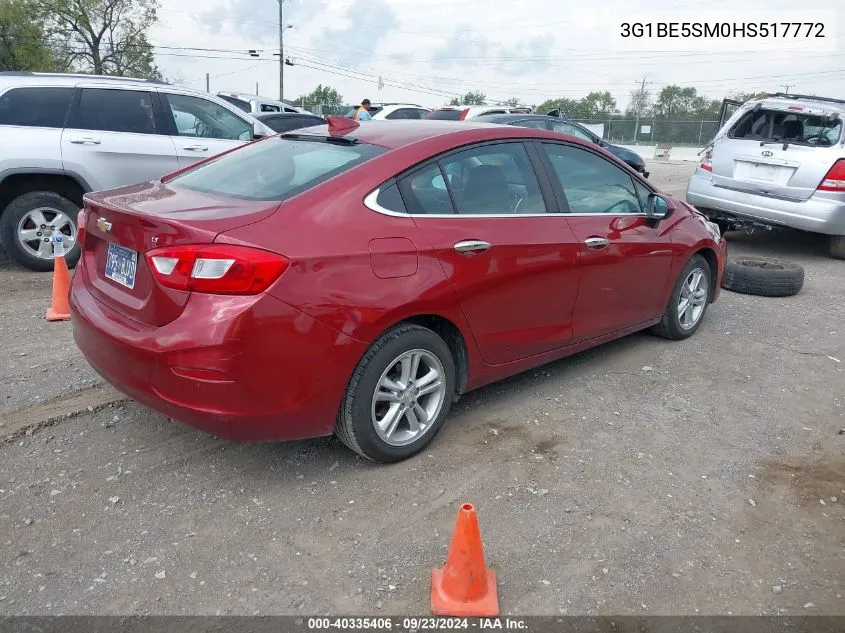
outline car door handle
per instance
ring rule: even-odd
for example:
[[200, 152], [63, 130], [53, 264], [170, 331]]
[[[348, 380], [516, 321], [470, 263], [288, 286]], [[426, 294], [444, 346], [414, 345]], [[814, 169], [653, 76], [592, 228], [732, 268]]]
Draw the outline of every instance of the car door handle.
[[467, 240], [458, 242], [454, 246], [454, 250], [459, 253], [469, 255], [484, 252], [491, 248], [491, 244], [487, 242], [479, 240]]
[[70, 139], [70, 143], [74, 144], [87, 145], [97, 145], [101, 144], [101, 140], [91, 137], [76, 137]]
[[586, 239], [584, 242], [587, 247], [593, 249], [601, 249], [607, 247], [610, 243], [608, 239], [596, 236], [594, 236]]
[[184, 151], [185, 150], [192, 151], [207, 151], [209, 147], [203, 145], [195, 144], [196, 145], [191, 145], [183, 146]]

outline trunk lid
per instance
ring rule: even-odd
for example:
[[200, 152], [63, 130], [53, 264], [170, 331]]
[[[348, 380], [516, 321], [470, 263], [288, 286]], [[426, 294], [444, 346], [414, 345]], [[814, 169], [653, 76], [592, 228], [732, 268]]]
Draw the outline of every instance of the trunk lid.
[[189, 244], [211, 244], [219, 233], [259, 221], [272, 215], [279, 206], [279, 201], [256, 201], [233, 199], [174, 187], [155, 181], [107, 192], [85, 195], [85, 207], [87, 214], [81, 272], [85, 283], [98, 300], [126, 317], [150, 326], [162, 326], [178, 317], [187, 303], [190, 292], [166, 288], [157, 283], [144, 255], [148, 251], [162, 247]]
[[789, 103], [766, 102], [747, 110], [715, 141], [712, 151], [712, 178], [715, 186], [783, 199], [806, 200], [811, 196], [836, 160], [843, 156], [842, 138], [842, 122], [839, 115], [820, 106], [810, 107]]

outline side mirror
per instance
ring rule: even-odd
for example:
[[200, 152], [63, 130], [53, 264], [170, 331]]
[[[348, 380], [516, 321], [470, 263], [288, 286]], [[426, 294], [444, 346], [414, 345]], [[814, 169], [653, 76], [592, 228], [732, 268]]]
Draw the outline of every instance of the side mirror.
[[600, 147], [607, 147], [607, 142], [602, 139], [596, 139], [595, 143], [596, 142]]
[[649, 219], [658, 220], [665, 218], [669, 212], [669, 203], [667, 199], [659, 194], [651, 193], [648, 197], [645, 214]]

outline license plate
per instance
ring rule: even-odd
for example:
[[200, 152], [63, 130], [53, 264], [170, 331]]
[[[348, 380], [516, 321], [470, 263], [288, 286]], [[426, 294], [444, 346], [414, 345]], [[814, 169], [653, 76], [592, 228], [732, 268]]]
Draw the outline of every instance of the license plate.
[[116, 244], [108, 244], [107, 257], [105, 267], [105, 276], [110, 279], [130, 289], [134, 288], [137, 263], [137, 252], [123, 247]]
[[738, 180], [755, 181], [780, 184], [783, 185], [787, 184], [791, 176], [795, 170], [793, 167], [767, 164], [756, 164], [748, 162], [738, 161], [736, 165], [735, 176]]

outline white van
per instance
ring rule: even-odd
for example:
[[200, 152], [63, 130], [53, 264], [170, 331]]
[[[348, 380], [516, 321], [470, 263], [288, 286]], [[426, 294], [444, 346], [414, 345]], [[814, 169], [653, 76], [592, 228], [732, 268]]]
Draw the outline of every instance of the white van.
[[244, 93], [221, 91], [216, 95], [234, 105], [243, 111], [253, 115], [257, 114], [275, 112], [306, 113], [311, 113], [309, 111], [299, 107], [290, 105], [281, 101]]

